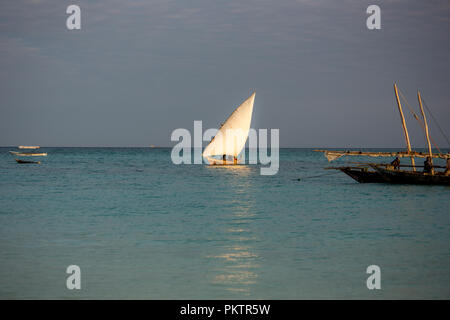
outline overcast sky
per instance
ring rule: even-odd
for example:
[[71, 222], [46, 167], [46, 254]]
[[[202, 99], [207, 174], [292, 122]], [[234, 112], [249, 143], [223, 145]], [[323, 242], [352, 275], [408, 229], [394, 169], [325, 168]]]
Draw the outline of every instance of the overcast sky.
[[[280, 144], [284, 147], [403, 147], [405, 143], [393, 90], [395, 80], [412, 107], [418, 112], [416, 90], [420, 89], [425, 100], [446, 133], [450, 137], [450, 1], [392, 0], [388, 1], [334, 0], [151, 0], [70, 1], [44, 0], [0, 1], [0, 146], [33, 144], [47, 146], [171, 146], [170, 135], [175, 128], [193, 129], [193, 120], [203, 120], [204, 129], [219, 126], [232, 111], [256, 89], [252, 128], [280, 128]], [[68, 31], [66, 27], [66, 7], [74, 3], [81, 7], [81, 30]], [[381, 6], [381, 30], [366, 29], [367, 8], [371, 3]], [[422, 147], [426, 144], [420, 127], [409, 114], [407, 119], [413, 147]], [[431, 134], [441, 147], [449, 147], [435, 125], [431, 123]]]

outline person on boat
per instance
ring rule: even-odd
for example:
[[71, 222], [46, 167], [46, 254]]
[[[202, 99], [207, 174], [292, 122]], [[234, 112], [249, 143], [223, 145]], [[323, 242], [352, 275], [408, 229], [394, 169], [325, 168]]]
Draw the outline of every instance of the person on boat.
[[235, 165], [236, 165], [238, 160], [236, 156], [233, 158], [233, 160]]
[[424, 162], [424, 167], [423, 172], [426, 173], [431, 173], [432, 169], [431, 157], [428, 156]]
[[396, 157], [391, 163], [392, 166], [393, 164], [394, 169], [397, 170], [399, 169], [400, 165], [400, 161], [398, 157]]
[[444, 175], [449, 176], [450, 174], [450, 158], [447, 158], [446, 166], [446, 170], [444, 171]]
[[222, 158], [224, 165], [226, 162], [226, 156], [227, 155], [223, 154]]

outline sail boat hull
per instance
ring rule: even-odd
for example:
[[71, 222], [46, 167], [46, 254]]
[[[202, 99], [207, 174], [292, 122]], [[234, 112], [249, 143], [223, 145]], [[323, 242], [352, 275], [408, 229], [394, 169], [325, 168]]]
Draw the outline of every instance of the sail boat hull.
[[225, 161], [221, 159], [217, 159], [212, 157], [205, 157], [208, 161], [209, 165], [216, 166], [226, 166], [243, 164], [242, 161], [238, 160], [237, 162], [232, 161], [234, 160], [229, 160]]
[[369, 168], [365, 167], [339, 167], [335, 169], [338, 169], [346, 174], [355, 180], [360, 183], [381, 183], [385, 182], [385, 180], [381, 174], [376, 171], [372, 170], [366, 170]]
[[397, 170], [388, 168], [384, 168], [380, 166], [376, 165], [372, 165], [373, 168], [382, 175], [386, 182], [396, 184], [411, 184], [434, 185], [450, 185], [450, 176], [443, 173], [430, 174], [416, 171]]

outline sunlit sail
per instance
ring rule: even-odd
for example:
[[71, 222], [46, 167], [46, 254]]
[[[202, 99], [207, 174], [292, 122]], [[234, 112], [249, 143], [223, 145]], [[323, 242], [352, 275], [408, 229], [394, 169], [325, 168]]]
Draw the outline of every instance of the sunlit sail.
[[[248, 135], [251, 123], [252, 114], [255, 96], [255, 92], [238, 107], [234, 111], [220, 128], [216, 135], [205, 149], [202, 156], [207, 159], [210, 164], [223, 165], [238, 164], [238, 157], [245, 145]], [[234, 158], [231, 161], [227, 160], [228, 155]], [[214, 158], [214, 156], [219, 156], [220, 158]]]

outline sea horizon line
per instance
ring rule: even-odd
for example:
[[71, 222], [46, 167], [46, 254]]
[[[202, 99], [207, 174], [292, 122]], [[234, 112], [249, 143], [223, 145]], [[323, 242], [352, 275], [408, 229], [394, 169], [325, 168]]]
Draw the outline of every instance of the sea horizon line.
[[[338, 150], [365, 149], [408, 149], [405, 147], [383, 147], [361, 146], [350, 146], [352, 147], [347, 146], [343, 147], [327, 146], [313, 146], [315, 147], [307, 146], [284, 146], [278, 148], [283, 149], [340, 149]], [[127, 148], [132, 149], [130, 148], [141, 149], [145, 148], [148, 149], [172, 149], [174, 146], [39, 146], [39, 148], [116, 148], [118, 149], [123, 148], [123, 149]], [[0, 146], [0, 148], [18, 148], [18, 146]], [[425, 149], [428, 147], [424, 146], [422, 147], [417, 147], [414, 149]], [[251, 148], [245, 147], [246, 151]], [[193, 147], [192, 147], [192, 149], [198, 149]], [[450, 149], [445, 147], [443, 149]], [[433, 150], [438, 149], [432, 148]]]

